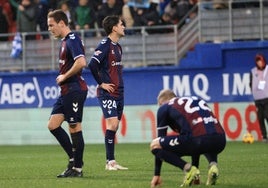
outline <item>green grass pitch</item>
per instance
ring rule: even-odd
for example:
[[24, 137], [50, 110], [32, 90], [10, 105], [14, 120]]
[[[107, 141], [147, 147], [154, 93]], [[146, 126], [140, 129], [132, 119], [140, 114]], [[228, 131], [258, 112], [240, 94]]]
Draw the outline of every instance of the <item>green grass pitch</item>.
[[[0, 188], [84, 188], [149, 188], [151, 179], [153, 174], [153, 155], [149, 152], [149, 144], [116, 144], [116, 159], [123, 165], [128, 167], [129, 171], [105, 171], [105, 153], [103, 144], [87, 144], [85, 148], [84, 161], [84, 178], [67, 178], [61, 179], [55, 178], [57, 174], [64, 170], [67, 164], [67, 158], [59, 145], [39, 146], [0, 146]], [[219, 157], [219, 162], [220, 176], [215, 187], [224, 188], [266, 188], [268, 185], [268, 143], [256, 142], [252, 144], [245, 144], [241, 142], [228, 142], [226, 147]], [[180, 170], [164, 162], [162, 169], [163, 184], [161, 188], [168, 188], [179, 187], [183, 179], [183, 172]], [[195, 186], [199, 188], [206, 187], [205, 183], [207, 176], [207, 162], [204, 157], [201, 157], [200, 165], [201, 177], [201, 186]], [[189, 161], [188, 157], [184, 158]]]

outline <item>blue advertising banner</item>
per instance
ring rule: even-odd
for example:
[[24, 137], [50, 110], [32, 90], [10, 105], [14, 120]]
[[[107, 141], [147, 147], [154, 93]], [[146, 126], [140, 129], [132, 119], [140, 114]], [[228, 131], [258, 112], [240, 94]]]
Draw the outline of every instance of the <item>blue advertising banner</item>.
[[[185, 96], [194, 95], [199, 96], [209, 102], [214, 102], [251, 101], [252, 99], [251, 91], [249, 85], [249, 72], [244, 72], [241, 70], [229, 69], [228, 71], [211, 69], [212, 70], [181, 70], [172, 68], [165, 68], [157, 69], [151, 68], [149, 72], [148, 69], [130, 70], [124, 72], [125, 90], [125, 101], [126, 105], [134, 105], [155, 104], [158, 92], [164, 88], [168, 88], [173, 89], [178, 96]], [[22, 74], [2, 75], [0, 78], [0, 108], [32, 108], [51, 107], [54, 103], [60, 92], [60, 90], [55, 81], [57, 74], [56, 72], [48, 72], [44, 73], [34, 73]], [[86, 106], [98, 105], [96, 98], [96, 91], [97, 85], [89, 71], [85, 71], [84, 77], [88, 84], [89, 91], [87, 97]]]

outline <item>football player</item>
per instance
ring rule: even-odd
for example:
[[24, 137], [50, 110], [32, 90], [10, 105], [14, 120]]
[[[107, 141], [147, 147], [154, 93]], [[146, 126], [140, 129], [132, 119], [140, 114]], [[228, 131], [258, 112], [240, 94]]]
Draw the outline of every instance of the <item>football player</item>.
[[122, 59], [122, 49], [119, 43], [120, 38], [124, 36], [125, 25], [118, 15], [112, 15], [106, 17], [103, 21], [103, 27], [107, 35], [100, 43], [96, 49], [88, 65], [90, 69], [92, 74], [98, 85], [97, 91], [97, 95], [101, 109], [102, 109], [104, 117], [106, 121], [105, 143], [106, 151], [106, 161], [105, 170], [127, 170], [127, 168], [120, 165], [116, 162], [114, 153], [115, 147], [115, 136], [123, 113], [124, 103], [124, 86], [122, 73], [123, 65], [121, 61]]
[[[59, 74], [56, 79], [56, 83], [61, 87], [61, 94], [55, 103], [52, 110], [48, 124], [48, 128], [55, 137], [69, 157], [69, 162], [66, 170], [57, 176], [58, 178], [67, 177], [83, 177], [82, 169], [83, 163], [84, 141], [82, 130], [82, 119], [84, 103], [86, 99], [88, 89], [86, 83], [82, 77], [82, 70], [86, 65], [85, 53], [83, 44], [79, 36], [70, 30], [68, 23], [68, 19], [65, 13], [61, 10], [56, 10], [49, 13], [47, 17], [48, 29], [55, 38], [61, 38], [61, 43], [59, 53]], [[71, 141], [65, 130], [60, 126], [64, 121], [68, 122]]]
[[[151, 181], [151, 188], [161, 184], [162, 180], [160, 175], [162, 163], [162, 160], [179, 168], [185, 172], [184, 180], [181, 186], [191, 186], [195, 180], [199, 180], [200, 172], [198, 168], [199, 158], [201, 154], [204, 154], [209, 163], [208, 179], [206, 183], [208, 185], [215, 185], [219, 172], [217, 165], [217, 155], [224, 150], [226, 143], [225, 133], [220, 123], [210, 109], [205, 101], [196, 97], [177, 97], [172, 90], [161, 90], [157, 99], [160, 106], [157, 112], [157, 125], [158, 137], [152, 141], [150, 147], [152, 152], [155, 156], [155, 164], [154, 175]], [[171, 136], [167, 135], [168, 127], [179, 134]], [[182, 156], [192, 156], [192, 164], [182, 159]]]

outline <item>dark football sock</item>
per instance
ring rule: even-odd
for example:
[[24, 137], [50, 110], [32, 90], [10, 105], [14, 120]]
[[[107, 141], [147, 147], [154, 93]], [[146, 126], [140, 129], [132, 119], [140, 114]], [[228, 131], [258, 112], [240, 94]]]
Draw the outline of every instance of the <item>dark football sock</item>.
[[74, 157], [73, 156], [72, 145], [69, 137], [65, 130], [61, 127], [59, 127], [55, 129], [50, 131], [55, 137], [63, 148], [65, 152], [66, 152], [70, 159]]
[[107, 161], [112, 160], [114, 160], [115, 159], [114, 154], [114, 144], [115, 136], [116, 132], [111, 130], [106, 130], [105, 139], [106, 155], [106, 157]]
[[84, 141], [82, 131], [78, 131], [80, 132], [72, 133], [71, 132], [71, 136], [73, 144], [74, 160], [74, 167], [78, 168], [82, 168], [83, 164], [83, 160], [84, 146]]
[[172, 152], [167, 151], [162, 149], [153, 149], [152, 152], [154, 155], [160, 159], [165, 161], [166, 162], [178, 167], [183, 170], [184, 166], [185, 166], [186, 162], [179, 157], [179, 156]]

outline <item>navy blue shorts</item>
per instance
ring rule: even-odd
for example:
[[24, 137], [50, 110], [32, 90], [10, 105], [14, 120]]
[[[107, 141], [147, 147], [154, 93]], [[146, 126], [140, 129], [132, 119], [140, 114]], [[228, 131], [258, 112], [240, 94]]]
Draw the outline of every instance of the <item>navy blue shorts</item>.
[[226, 138], [224, 134], [215, 134], [211, 135], [206, 135], [193, 138], [188, 138], [181, 135], [160, 137], [160, 144], [163, 149], [169, 151], [174, 152], [180, 156], [189, 156], [202, 154], [211, 153], [217, 154], [221, 152], [225, 148], [226, 142]]
[[52, 110], [51, 115], [56, 114], [63, 114], [66, 122], [67, 121], [70, 124], [75, 124], [79, 122], [82, 122], [83, 112], [84, 103], [86, 99], [87, 93], [87, 91], [74, 91], [59, 97], [55, 103]]
[[123, 113], [124, 105], [124, 97], [120, 97], [116, 98], [111, 96], [100, 96], [99, 98], [98, 96], [99, 103], [103, 113], [105, 119], [113, 117], [117, 117], [119, 121], [121, 119]]

